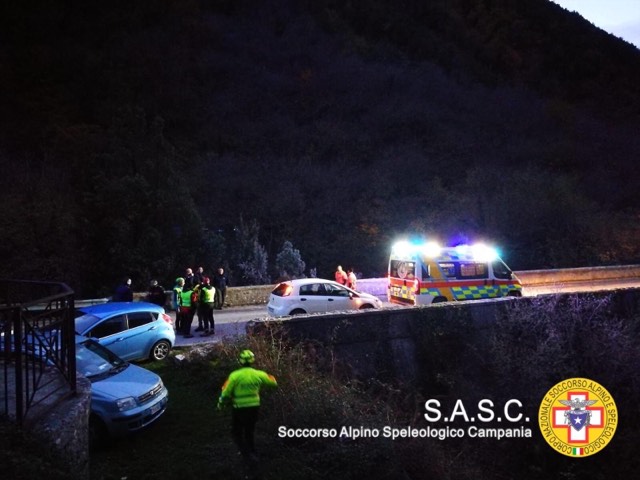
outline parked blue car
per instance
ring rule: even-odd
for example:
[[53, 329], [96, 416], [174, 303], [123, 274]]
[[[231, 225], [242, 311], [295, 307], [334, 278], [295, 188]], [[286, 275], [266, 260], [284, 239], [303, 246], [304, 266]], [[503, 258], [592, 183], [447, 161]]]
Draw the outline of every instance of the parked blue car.
[[173, 321], [169, 315], [165, 313], [164, 308], [154, 304], [145, 302], [113, 302], [78, 308], [79, 315], [75, 320], [75, 329], [77, 334], [96, 339], [102, 345], [109, 349], [122, 359], [131, 361], [144, 359], [159, 360], [165, 359], [175, 344], [175, 335]]
[[119, 437], [141, 429], [155, 421], [165, 412], [168, 401], [168, 392], [161, 379], [158, 375], [141, 367], [128, 363], [94, 340], [81, 336], [76, 336], [76, 369], [91, 382], [90, 440], [92, 444], [98, 444], [107, 437]]

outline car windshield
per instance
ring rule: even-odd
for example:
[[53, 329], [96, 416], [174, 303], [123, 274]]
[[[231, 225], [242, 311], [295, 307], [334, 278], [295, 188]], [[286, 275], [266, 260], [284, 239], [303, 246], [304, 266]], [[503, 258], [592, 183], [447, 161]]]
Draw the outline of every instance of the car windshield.
[[96, 342], [91, 340], [87, 340], [76, 344], [76, 366], [78, 371], [91, 380], [95, 380], [99, 376], [104, 376], [116, 373], [127, 367], [128, 363], [121, 359], [106, 348]]

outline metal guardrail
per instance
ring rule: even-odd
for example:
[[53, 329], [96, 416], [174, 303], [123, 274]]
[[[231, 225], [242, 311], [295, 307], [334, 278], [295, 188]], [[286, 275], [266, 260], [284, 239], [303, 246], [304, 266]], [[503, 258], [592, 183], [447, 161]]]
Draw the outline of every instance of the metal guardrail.
[[35, 410], [45, 410], [52, 405], [76, 392], [76, 374], [74, 312], [74, 292], [64, 283], [11, 280], [0, 280], [0, 374], [1, 378], [0, 389], [2, 403], [0, 413], [23, 424], [29, 414]]

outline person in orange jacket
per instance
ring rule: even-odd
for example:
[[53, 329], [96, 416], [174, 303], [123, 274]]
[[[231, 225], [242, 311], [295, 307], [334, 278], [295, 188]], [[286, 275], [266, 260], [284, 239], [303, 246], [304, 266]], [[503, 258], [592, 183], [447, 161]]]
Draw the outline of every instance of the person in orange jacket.
[[338, 265], [334, 276], [336, 282], [342, 285], [347, 285], [348, 281], [348, 277], [346, 272], [343, 269], [341, 265]]

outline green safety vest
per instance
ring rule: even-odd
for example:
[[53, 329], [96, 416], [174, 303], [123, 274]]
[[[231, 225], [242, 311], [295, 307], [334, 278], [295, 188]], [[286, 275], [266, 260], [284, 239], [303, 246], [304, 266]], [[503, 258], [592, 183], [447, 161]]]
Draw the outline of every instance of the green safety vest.
[[260, 405], [260, 390], [262, 386], [277, 387], [276, 379], [262, 370], [258, 370], [251, 367], [243, 367], [232, 372], [222, 387], [220, 402], [223, 403], [228, 400], [233, 400], [233, 408], [239, 408], [256, 407]]
[[211, 286], [202, 286], [200, 290], [200, 302], [203, 303], [213, 303], [214, 301], [215, 289]]
[[180, 294], [180, 305], [183, 307], [191, 307], [191, 295], [193, 291], [194, 290], [188, 290], [186, 291], [181, 291]]
[[173, 307], [177, 309], [180, 305], [180, 295], [182, 291], [182, 287], [176, 286], [173, 289]]

